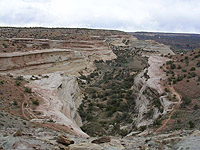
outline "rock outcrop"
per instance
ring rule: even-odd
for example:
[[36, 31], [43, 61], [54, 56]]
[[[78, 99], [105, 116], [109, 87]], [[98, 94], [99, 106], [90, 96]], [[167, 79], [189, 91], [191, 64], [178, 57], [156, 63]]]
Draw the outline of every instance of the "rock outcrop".
[[60, 135], [60, 137], [59, 135], [56, 141], [56, 142], [64, 145], [67, 146], [71, 144], [74, 144], [74, 141], [67, 139], [69, 138], [64, 135]]
[[[165, 74], [160, 68], [168, 59], [158, 56], [150, 56], [149, 59], [149, 67], [140, 73], [139, 73], [135, 79], [133, 89], [137, 91], [139, 91], [139, 93], [136, 100], [136, 108], [138, 112], [138, 116], [135, 122], [136, 126], [139, 127], [149, 125], [153, 123], [153, 121], [159, 117], [159, 115], [163, 115], [167, 112], [169, 107], [172, 102], [171, 102], [167, 99], [167, 95], [163, 95], [165, 92], [161, 82], [162, 79], [166, 78]], [[154, 101], [158, 101], [159, 106], [157, 105], [153, 105], [157, 102]]]

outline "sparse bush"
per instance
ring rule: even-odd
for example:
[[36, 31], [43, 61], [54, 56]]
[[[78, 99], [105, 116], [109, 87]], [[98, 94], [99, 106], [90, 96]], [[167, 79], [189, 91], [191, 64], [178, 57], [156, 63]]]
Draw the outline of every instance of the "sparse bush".
[[186, 69], [182, 69], [182, 72], [187, 72], [187, 70]]
[[37, 106], [39, 106], [39, 101], [37, 100], [35, 100], [31, 102], [33, 103], [33, 104]]
[[178, 67], [178, 69], [181, 69], [182, 68], [179, 64]]
[[189, 98], [186, 97], [184, 97], [182, 98], [183, 104], [188, 105], [192, 102], [191, 101]]
[[200, 60], [199, 60], [196, 65], [198, 66], [196, 67], [200, 67]]
[[191, 74], [192, 77], [195, 77], [196, 75], [195, 71], [194, 73], [193, 71]]
[[159, 108], [161, 105], [161, 103], [159, 99], [157, 98], [156, 97], [153, 101], [153, 104], [157, 107]]
[[166, 88], [165, 87], [165, 92], [169, 92], [170, 91]]
[[128, 130], [124, 129], [121, 130], [120, 129], [118, 134], [124, 137], [125, 136], [129, 133]]
[[193, 67], [189, 70], [191, 71], [195, 71], [196, 69], [197, 68]]
[[31, 88], [26, 87], [24, 91], [28, 93], [32, 93], [32, 92]]
[[24, 106], [27, 106], [27, 103], [24, 103]]
[[21, 80], [20, 81], [24, 80], [23, 76], [19, 76], [15, 79], [17, 80]]
[[199, 109], [199, 105], [197, 104], [195, 104], [193, 108], [195, 110]]
[[170, 67], [171, 69], [175, 69], [176, 67], [176, 65], [175, 64], [171, 64]]
[[51, 119], [49, 120], [48, 121], [48, 122], [53, 123], [55, 122]]
[[147, 126], [141, 126], [140, 129], [140, 131], [143, 131], [147, 129]]
[[181, 121], [179, 120], [176, 121], [178, 122], [176, 123], [181, 124]]
[[189, 124], [190, 129], [192, 129], [196, 126], [195, 125], [192, 121], [189, 121], [188, 125]]
[[18, 105], [18, 103], [15, 99], [13, 104], [16, 106]]
[[175, 78], [173, 81], [173, 84], [176, 84], [177, 82], [177, 80]]
[[0, 85], [3, 85], [4, 83], [4, 81], [0, 81]]
[[17, 80], [16, 79], [15, 84], [16, 86], [20, 86], [21, 84], [21, 82]]
[[173, 64], [173, 61], [167, 61], [166, 64], [167, 65]]
[[177, 78], [177, 82], [182, 81], [184, 77], [182, 76], [178, 76]]
[[154, 120], [153, 124], [154, 126], [158, 126], [162, 124], [160, 123], [162, 123], [160, 119], [155, 119], [157, 120]]
[[96, 99], [95, 98], [97, 97], [95, 93], [93, 93], [92, 96], [92, 98]]

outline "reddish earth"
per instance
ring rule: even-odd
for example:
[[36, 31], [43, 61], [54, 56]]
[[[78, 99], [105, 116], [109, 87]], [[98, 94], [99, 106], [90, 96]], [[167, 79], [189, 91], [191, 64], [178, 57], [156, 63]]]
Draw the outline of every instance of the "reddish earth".
[[159, 127], [156, 131], [156, 133], [161, 132], [166, 128], [167, 124], [171, 122], [173, 120], [171, 119], [175, 112], [179, 109], [182, 102], [182, 99], [180, 94], [176, 92], [173, 86], [171, 87], [170, 88], [170, 92], [173, 94], [175, 94], [177, 99], [178, 99], [178, 103], [171, 109], [173, 109], [169, 115], [168, 119], [164, 120], [162, 123], [161, 127]]
[[[163, 68], [169, 78], [165, 81], [165, 85], [168, 85], [168, 90], [169, 90], [171, 94], [169, 95], [170, 99], [174, 100], [174, 93], [176, 95], [175, 99], [178, 99], [178, 103], [173, 107], [173, 111], [169, 114], [168, 118], [162, 122], [162, 126], [157, 129], [156, 132], [159, 132], [168, 130], [172, 130], [176, 128], [184, 128], [188, 127], [188, 122], [190, 121], [195, 122], [199, 125], [198, 117], [197, 119], [195, 114], [199, 115], [199, 109], [200, 101], [199, 103], [200, 93], [200, 80], [199, 82], [200, 74], [200, 69], [197, 65], [197, 64], [200, 60], [200, 50], [196, 50], [189, 52], [185, 54], [176, 55], [171, 57], [172, 63], [172, 65], [169, 64], [164, 64]], [[175, 69], [171, 66], [175, 64]], [[179, 82], [179, 77], [181, 77], [180, 81]], [[191, 69], [193, 66], [194, 70]], [[187, 99], [186, 103], [185, 99]]]
[[[38, 97], [33, 93], [29, 93], [25, 92], [25, 89], [24, 84], [27, 82], [23, 80], [17, 80], [12, 77], [2, 76], [1, 74], [0, 79], [1, 85], [0, 96], [1, 102], [0, 109], [8, 112], [16, 116], [18, 116], [24, 119], [29, 120], [34, 119], [41, 118], [41, 115], [34, 111], [36, 107], [33, 103], [34, 98], [35, 99], [38, 99], [40, 104], [42, 101], [40, 97]], [[32, 123], [38, 126], [50, 128], [57, 131], [65, 133], [75, 134], [75, 131], [73, 131], [73, 128], [69, 128], [69, 127], [53, 123], [48, 122], [44, 123], [40, 123], [34, 122]], [[16, 82], [20, 82], [21, 83], [20, 86], [16, 86]]]
[[[31, 100], [29, 99], [34, 99], [38, 98], [33, 94], [31, 93], [27, 93], [26, 94], [24, 85], [25, 81], [23, 80], [18, 80], [11, 77], [1, 76], [0, 77], [0, 81], [4, 84], [0, 85], [2, 86], [1, 91], [1, 99], [3, 100], [1, 108], [2, 109], [11, 113], [15, 115], [24, 117], [26, 120], [30, 120], [30, 114], [25, 110], [29, 108], [29, 107], [33, 110], [34, 110], [36, 106], [33, 105]], [[23, 107], [26, 106], [26, 108]]]
[[[197, 66], [197, 64], [200, 60], [200, 50], [197, 50], [196, 48], [196, 50], [189, 52], [185, 54], [173, 56], [172, 58], [174, 61], [173, 65], [174, 63], [176, 66], [176, 68], [175, 69], [171, 69], [175, 74], [175, 77], [182, 76], [183, 78], [183, 80], [179, 81], [177, 81], [174, 85], [175, 90], [181, 94], [182, 96], [187, 97], [191, 99], [195, 99], [200, 97], [200, 79], [199, 81], [200, 75], [200, 67]], [[168, 70], [170, 71], [170, 65], [168, 65]], [[195, 70], [191, 70], [192, 67], [196, 69]], [[169, 74], [169, 77], [171, 77], [171, 74]], [[180, 69], [177, 67], [180, 66]], [[183, 71], [184, 70], [186, 71]]]

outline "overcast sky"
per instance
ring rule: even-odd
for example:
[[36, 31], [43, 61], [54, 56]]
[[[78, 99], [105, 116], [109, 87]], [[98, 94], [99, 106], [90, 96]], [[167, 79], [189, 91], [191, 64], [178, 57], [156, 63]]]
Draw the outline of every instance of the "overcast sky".
[[154, 31], [177, 32], [181, 32], [200, 33], [200, 0], [0, 0], [0, 26], [34, 26], [57, 27], [74, 27], [95, 28], [118, 29], [126, 31]]

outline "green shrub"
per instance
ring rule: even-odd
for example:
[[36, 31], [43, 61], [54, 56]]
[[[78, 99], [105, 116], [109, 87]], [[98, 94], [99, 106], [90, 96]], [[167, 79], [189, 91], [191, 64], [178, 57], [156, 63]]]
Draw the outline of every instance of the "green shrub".
[[96, 94], [94, 92], [92, 95], [92, 98], [97, 98]]
[[35, 100], [31, 102], [33, 103], [33, 104], [37, 106], [39, 106], [39, 101], [37, 100]]
[[173, 64], [173, 61], [167, 61], [166, 64], [167, 65]]
[[22, 85], [21, 84], [21, 82], [17, 80], [16, 82], [15, 80], [15, 85], [18, 86]]
[[193, 67], [189, 70], [191, 71], [195, 71], [196, 69], [197, 68]]
[[13, 104], [16, 106], [18, 105], [18, 103], [15, 99]]
[[198, 66], [196, 67], [200, 67], [200, 60], [199, 60], [196, 65]]
[[165, 87], [165, 92], [169, 92], [170, 91], [166, 88]]
[[24, 80], [23, 76], [19, 76], [15, 79], [17, 80], [21, 80], [20, 81]]
[[158, 126], [162, 124], [160, 123], [162, 123], [160, 119], [155, 119], [157, 120], [154, 120], [153, 124], [154, 126]]
[[118, 134], [124, 137], [125, 136], [129, 133], [128, 130], [124, 129], [121, 130], [120, 129]]
[[186, 69], [182, 69], [182, 72], [187, 72], [187, 70]]
[[199, 109], [199, 105], [197, 104], [195, 104], [193, 108], [195, 110]]
[[176, 67], [176, 65], [175, 64], [171, 64], [170, 67], [171, 69], [175, 69]]
[[178, 69], [181, 69], [182, 68], [179, 64], [178, 67]]
[[191, 101], [189, 98], [186, 97], [184, 97], [182, 98], [183, 104], [188, 105], [192, 102]]
[[195, 125], [192, 121], [189, 121], [188, 125], [189, 124], [190, 129], [192, 129], [196, 126]]
[[193, 71], [191, 74], [192, 77], [195, 77], [196, 75], [195, 71], [194, 73]]
[[177, 82], [182, 81], [184, 77], [182, 76], [178, 76], [177, 78]]
[[0, 85], [3, 85], [4, 83], [4, 81], [0, 81]]
[[140, 131], [143, 131], [147, 129], [147, 126], [141, 126], [140, 129]]
[[32, 93], [32, 92], [31, 88], [26, 87], [24, 91], [28, 93]]

